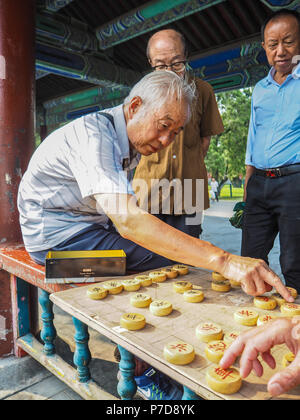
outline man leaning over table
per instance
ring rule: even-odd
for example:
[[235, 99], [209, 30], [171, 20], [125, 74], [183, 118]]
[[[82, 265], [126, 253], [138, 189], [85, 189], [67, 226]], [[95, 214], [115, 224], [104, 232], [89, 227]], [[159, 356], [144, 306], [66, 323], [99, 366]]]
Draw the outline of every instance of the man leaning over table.
[[[285, 287], [264, 261], [232, 255], [208, 243], [177, 230], [138, 207], [130, 182], [132, 171], [137, 163], [139, 154], [150, 155], [154, 149], [162, 149], [171, 143], [189, 120], [194, 94], [193, 87], [173, 72], [159, 71], [145, 76], [132, 90], [123, 105], [104, 111], [84, 116], [60, 128], [49, 136], [34, 153], [19, 188], [18, 205], [24, 242], [27, 250], [37, 263], [43, 264], [48, 250], [84, 250], [123, 249], [127, 256], [127, 269], [137, 271], [143, 271], [173, 264], [174, 261], [219, 272], [227, 278], [241, 281], [246, 292], [254, 295], [262, 294], [274, 286], [287, 300], [294, 301]], [[137, 383], [145, 395], [151, 388], [163, 399], [181, 399], [183, 388], [150, 367], [146, 376], [140, 374]]]
[[254, 89], [246, 159], [247, 170], [245, 188], [245, 198], [246, 204], [244, 214], [242, 242], [242, 255], [255, 258], [260, 258], [268, 262], [268, 255], [273, 246], [275, 238], [279, 232], [281, 254], [280, 258], [281, 268], [287, 285], [296, 288], [300, 293], [300, 257], [299, 253], [300, 233], [300, 64], [296, 64], [300, 61], [300, 14], [294, 11], [282, 10], [270, 16], [262, 28], [263, 44], [271, 69], [267, 77], [258, 83]]

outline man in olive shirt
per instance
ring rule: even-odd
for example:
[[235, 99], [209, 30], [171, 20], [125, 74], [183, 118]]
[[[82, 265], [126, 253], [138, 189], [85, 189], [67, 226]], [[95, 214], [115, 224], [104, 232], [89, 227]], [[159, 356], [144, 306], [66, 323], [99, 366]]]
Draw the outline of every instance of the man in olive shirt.
[[[193, 78], [186, 72], [187, 50], [184, 38], [180, 33], [174, 30], [163, 30], [154, 34], [149, 40], [147, 52], [149, 62], [153, 70], [171, 70], [183, 77], [194, 80], [197, 92], [197, 99], [195, 103], [192, 117], [190, 122], [169, 147], [150, 156], [143, 156], [135, 174], [135, 191], [139, 199], [140, 206], [151, 213], [156, 215], [166, 223], [192, 236], [197, 237], [201, 234], [202, 212], [209, 207], [209, 201], [207, 172], [204, 160], [209, 148], [211, 136], [221, 134], [224, 129], [218, 108], [213, 89], [208, 83], [197, 78]], [[174, 188], [169, 188], [163, 193], [153, 186], [158, 184], [159, 180], [166, 180], [167, 187], [171, 183]], [[140, 180], [144, 181], [144, 188], [140, 184]]]

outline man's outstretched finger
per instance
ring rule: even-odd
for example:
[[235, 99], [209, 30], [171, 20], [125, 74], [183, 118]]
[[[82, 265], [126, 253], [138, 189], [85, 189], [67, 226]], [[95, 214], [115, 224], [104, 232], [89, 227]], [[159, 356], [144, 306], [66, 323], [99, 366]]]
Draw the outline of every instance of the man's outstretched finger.
[[233, 344], [231, 344], [230, 348], [226, 350], [223, 357], [220, 362], [220, 366], [225, 369], [229, 368], [230, 366], [234, 364], [235, 360], [242, 354], [245, 346], [245, 342], [238, 338], [237, 338]]
[[294, 298], [291, 295], [278, 276], [270, 270], [268, 270], [268, 271], [264, 273], [264, 281], [276, 289], [277, 291], [286, 301], [291, 303], [294, 302]]

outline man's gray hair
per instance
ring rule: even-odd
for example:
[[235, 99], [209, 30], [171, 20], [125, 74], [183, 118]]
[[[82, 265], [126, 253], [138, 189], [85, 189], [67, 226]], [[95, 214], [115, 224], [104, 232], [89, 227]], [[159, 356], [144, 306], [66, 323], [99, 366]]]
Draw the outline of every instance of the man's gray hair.
[[132, 89], [130, 93], [123, 103], [128, 105], [134, 97], [141, 97], [143, 105], [141, 109], [145, 113], [150, 110], [159, 110], [169, 101], [174, 100], [180, 102], [185, 101], [188, 105], [190, 110], [189, 115], [192, 111], [192, 107], [196, 94], [196, 90], [194, 82], [190, 83], [173, 72], [165, 70], [163, 71], [158, 71], [152, 72], [139, 81]]

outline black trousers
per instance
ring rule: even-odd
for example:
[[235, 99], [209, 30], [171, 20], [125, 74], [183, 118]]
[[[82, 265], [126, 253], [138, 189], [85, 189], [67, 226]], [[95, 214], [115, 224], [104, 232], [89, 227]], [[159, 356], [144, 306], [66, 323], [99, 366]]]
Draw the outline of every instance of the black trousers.
[[280, 261], [282, 272], [286, 281], [287, 286], [294, 287], [300, 294], [300, 173], [296, 173], [287, 176], [275, 178], [270, 178], [255, 174], [250, 178], [247, 187], [247, 197], [244, 218], [242, 241], [242, 248], [241, 255], [245, 256], [262, 259], [268, 263], [268, 255], [273, 247], [276, 236], [279, 232], [280, 248]]

